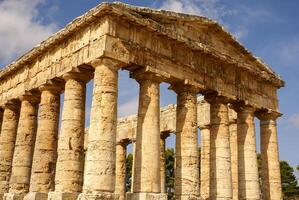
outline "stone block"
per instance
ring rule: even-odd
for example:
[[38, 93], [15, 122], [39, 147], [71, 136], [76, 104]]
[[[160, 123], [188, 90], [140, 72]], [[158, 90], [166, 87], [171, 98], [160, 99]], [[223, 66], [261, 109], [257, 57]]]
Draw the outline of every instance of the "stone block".
[[78, 197], [79, 193], [71, 193], [55, 192], [50, 192], [48, 195], [48, 200], [76, 200]]
[[95, 194], [90, 194], [82, 193], [78, 196], [78, 200], [117, 200], [119, 199], [119, 195], [117, 194], [105, 192], [99, 192]]
[[48, 196], [48, 193], [47, 193], [31, 192], [27, 194], [24, 198], [24, 200], [47, 200]]
[[127, 200], [167, 200], [167, 194], [163, 193], [127, 193]]
[[23, 199], [25, 195], [26, 194], [22, 194], [10, 193], [6, 193], [5, 195], [4, 193], [3, 200], [23, 200]]

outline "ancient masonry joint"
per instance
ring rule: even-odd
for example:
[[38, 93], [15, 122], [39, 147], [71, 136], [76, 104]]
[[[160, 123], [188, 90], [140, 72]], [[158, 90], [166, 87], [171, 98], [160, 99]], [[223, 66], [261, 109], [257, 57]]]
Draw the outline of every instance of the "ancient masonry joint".
[[[175, 149], [176, 155], [174, 189], [174, 197], [178, 200], [204, 199], [215, 200], [261, 199], [260, 194], [263, 194], [263, 200], [282, 200], [276, 120], [279, 116], [277, 90], [284, 86], [284, 81], [268, 66], [248, 51], [217, 23], [204, 17], [131, 6], [120, 3], [102, 3], [76, 19], [64, 28], [41, 43], [14, 62], [0, 70], [0, 200], [110, 200], [114, 199], [129, 200], [166, 200], [165, 171], [165, 140], [171, 133], [176, 135]], [[118, 84], [118, 73], [120, 69], [127, 70], [140, 87], [138, 114], [117, 120]], [[126, 191], [125, 182], [125, 172], [126, 148], [131, 142], [134, 147], [134, 156], [131, 191]], [[177, 104], [160, 109], [160, 86], [162, 82], [168, 83], [177, 96]], [[260, 189], [256, 157], [256, 137], [254, 120], [256, 116], [260, 121], [260, 129], [262, 165], [262, 186]], [[85, 131], [85, 119], [86, 85], [92, 78], [94, 82], [89, 131]], [[201, 135], [201, 160], [198, 159], [198, 128]], [[63, 104], [62, 116], [58, 115]], [[64, 100], [59, 99], [64, 92]], [[59, 131], [59, 121], [61, 117], [61, 127]], [[198, 170], [199, 161], [201, 170]]]

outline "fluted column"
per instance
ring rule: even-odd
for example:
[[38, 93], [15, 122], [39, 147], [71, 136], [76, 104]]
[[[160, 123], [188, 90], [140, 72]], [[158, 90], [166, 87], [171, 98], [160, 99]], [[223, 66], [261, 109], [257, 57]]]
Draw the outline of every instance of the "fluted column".
[[126, 154], [127, 142], [123, 141], [119, 141], [121, 142], [117, 142], [116, 147], [116, 161], [115, 187], [115, 193], [118, 194], [119, 194], [119, 200], [125, 200], [126, 198]]
[[49, 192], [54, 190], [54, 180], [56, 163], [57, 155], [57, 148], [58, 126], [59, 121], [60, 101], [60, 96], [61, 88], [55, 85], [47, 84], [40, 87], [41, 94], [41, 98], [39, 110], [38, 125], [35, 144], [32, 165], [30, 184], [29, 193], [25, 196], [24, 200], [42, 200], [47, 199], [48, 193]]
[[232, 200], [232, 178], [231, 171], [230, 144], [229, 137], [228, 116], [228, 112], [227, 99], [223, 97], [210, 94], [212, 95], [206, 95], [205, 98], [211, 105], [210, 109], [211, 115], [210, 144], [210, 179], [210, 198], [213, 200]]
[[4, 107], [3, 119], [0, 138], [0, 199], [2, 199], [3, 195], [8, 192], [9, 188], [9, 181], [11, 173], [12, 164], [15, 144], [16, 137], [19, 117], [19, 107], [20, 107], [18, 102], [8, 102]]
[[132, 142], [132, 153], [133, 157], [132, 164], [131, 174], [132, 172], [131, 181], [131, 188], [130, 192], [133, 193], [134, 177], [135, 177], [134, 175], [135, 163], [134, 161], [136, 157], [136, 138], [135, 138], [131, 140]]
[[64, 75], [65, 82], [65, 89], [60, 133], [58, 141], [58, 155], [56, 167], [55, 184], [55, 191], [50, 193], [49, 194], [49, 200], [73, 200], [77, 199], [78, 194], [82, 191], [84, 162], [84, 142], [85, 120], [85, 109], [86, 87], [86, 83], [89, 79], [88, 75], [82, 72], [82, 73], [71, 72]]
[[137, 130], [135, 155], [134, 160], [134, 176], [133, 193], [128, 193], [126, 197], [130, 200], [136, 200], [140, 199], [144, 200], [151, 199], [165, 199], [167, 198], [166, 194], [161, 194], [160, 167], [160, 90], [159, 88], [161, 80], [155, 74], [149, 73], [136, 73], [133, 75], [140, 85]]
[[31, 170], [34, 146], [36, 135], [37, 124], [37, 120], [38, 104], [39, 100], [38, 96], [30, 95], [29, 94], [21, 97], [21, 107], [17, 133], [14, 154], [12, 167], [12, 171], [10, 179], [10, 186], [9, 193], [5, 194], [5, 198], [10, 200], [15, 199], [23, 199], [25, 195], [29, 190]]
[[177, 100], [176, 123], [176, 156], [175, 179], [175, 199], [182, 200], [195, 199], [199, 197], [199, 174], [198, 161], [199, 157], [198, 153], [197, 118], [197, 94], [195, 89], [190, 86], [187, 85], [183, 86], [174, 86], [174, 90], [177, 94]]
[[78, 199], [94, 199], [98, 198], [105, 199], [111, 199], [115, 198], [114, 192], [115, 186], [115, 181], [116, 141], [117, 111], [118, 85], [118, 63], [109, 59], [94, 60], [92, 64], [95, 69], [94, 76], [94, 82], [91, 112], [90, 125], [88, 137], [88, 147], [85, 162], [83, 193], [80, 194]]
[[262, 182], [263, 200], [281, 200], [282, 198], [281, 177], [278, 146], [277, 130], [276, 119], [281, 115], [277, 113], [270, 113], [264, 112], [266, 113], [259, 113], [258, 116], [260, 120], [261, 147], [262, 169]]
[[167, 133], [161, 133], [160, 140], [160, 171], [161, 190], [161, 193], [165, 193], [166, 191], [166, 179], [165, 160], [166, 141], [166, 139], [169, 135], [169, 133], [165, 132]]
[[237, 124], [238, 138], [237, 137], [238, 143], [238, 172], [239, 178], [238, 176], [239, 186], [239, 200], [256, 200], [260, 199], [260, 193], [258, 171], [257, 159], [256, 144], [256, 140], [254, 120], [254, 108], [247, 106], [235, 106], [238, 113], [238, 120]]
[[231, 161], [232, 181], [232, 191], [233, 195], [232, 199], [234, 200], [238, 200], [238, 142], [237, 138], [238, 134], [237, 127], [237, 114], [233, 109], [229, 109], [229, 123], [230, 141], [231, 157]]
[[201, 141], [201, 155], [200, 166], [201, 164], [200, 171], [200, 196], [205, 199], [208, 199], [210, 196], [210, 127], [209, 125], [205, 125], [200, 127]]

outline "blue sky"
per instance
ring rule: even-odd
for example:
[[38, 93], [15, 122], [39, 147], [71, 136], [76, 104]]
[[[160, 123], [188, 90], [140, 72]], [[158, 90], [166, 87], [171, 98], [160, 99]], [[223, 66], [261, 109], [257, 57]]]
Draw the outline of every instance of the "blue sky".
[[[256, 55], [261, 58], [286, 80], [286, 87], [279, 90], [280, 110], [284, 115], [279, 121], [278, 129], [279, 133], [280, 157], [282, 160], [286, 160], [293, 166], [299, 165], [299, 68], [298, 64], [299, 52], [299, 2], [296, 0], [288, 0], [284, 1], [276, 0], [185, 0], [158, 0], [154, 1], [144, 0], [127, 0], [123, 2], [135, 5], [174, 10], [174, 11], [183, 12], [207, 16], [216, 20], [232, 33], [243, 44]], [[26, 51], [45, 39], [51, 34], [62, 28], [68, 23], [76, 17], [82, 14], [103, 1], [96, 0], [1, 0], [0, 5], [0, 45], [2, 49], [0, 52], [0, 66], [4, 66], [12, 61]], [[120, 72], [119, 95], [119, 116], [123, 116], [135, 113], [137, 109], [138, 97], [138, 84], [133, 80], [129, 79], [127, 71]], [[161, 107], [170, 103], [175, 103], [175, 94], [167, 89], [168, 84], [161, 84]], [[87, 113], [89, 113], [90, 99], [92, 88], [92, 82], [88, 84]], [[173, 138], [168, 141], [170, 147], [173, 143]], [[87, 125], [90, 120], [87, 118]], [[258, 122], [256, 126], [258, 130]]]

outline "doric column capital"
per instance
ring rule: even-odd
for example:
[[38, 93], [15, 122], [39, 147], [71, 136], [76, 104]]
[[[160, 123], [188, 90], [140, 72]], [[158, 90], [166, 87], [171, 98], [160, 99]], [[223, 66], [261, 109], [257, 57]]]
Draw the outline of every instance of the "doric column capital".
[[267, 111], [258, 111], [257, 110], [256, 115], [259, 119], [264, 121], [275, 120], [279, 117], [283, 115], [282, 114], [278, 112], [274, 111], [270, 111], [266, 110]]
[[78, 80], [79, 81], [85, 83], [89, 81], [92, 77], [92, 74], [89, 72], [69, 72], [65, 74], [64, 73], [63, 78], [66, 82], [67, 81], [70, 79]]
[[199, 124], [198, 126], [200, 130], [209, 129], [211, 128], [211, 125], [209, 124]]
[[163, 77], [161, 75], [153, 73], [154, 72], [145, 72], [137, 70], [137, 71], [131, 73], [130, 76], [132, 78], [136, 80], [139, 84], [146, 81], [150, 81], [152, 82], [159, 83], [163, 82]]
[[37, 104], [40, 102], [40, 95], [39, 93], [27, 92], [25, 94], [20, 97], [19, 98], [20, 101], [28, 101], [32, 103]]
[[116, 60], [109, 58], [98, 58], [100, 59], [95, 59], [91, 61], [91, 66], [94, 68], [100, 67], [100, 66], [104, 65], [110, 68], [115, 70], [115, 71], [119, 70], [122, 66], [122, 63]]
[[169, 89], [171, 89], [178, 94], [184, 92], [196, 93], [196, 94], [201, 90], [196, 87], [196, 86], [188, 84], [180, 83], [173, 83], [170, 87]]
[[232, 109], [233, 109], [238, 113], [243, 113], [254, 114], [255, 110], [256, 112], [256, 108], [253, 108], [255, 107], [249, 105], [245, 105], [245, 103], [243, 102], [235, 102], [231, 104]]
[[11, 100], [7, 102], [1, 107], [4, 109], [19, 110], [20, 108], [20, 102], [17, 100]]
[[122, 139], [118, 141], [117, 140], [116, 145], [120, 145], [124, 147], [125, 147], [132, 142], [130, 141], [132, 140], [126, 139]]
[[63, 84], [60, 82], [51, 82], [47, 83], [43, 85], [38, 88], [40, 92], [46, 91], [50, 91], [52, 93], [56, 94], [60, 94], [62, 92], [63, 88]]
[[208, 103], [213, 104], [217, 104], [219, 103], [223, 104], [227, 104], [231, 101], [228, 98], [217, 94], [218, 93], [207, 93], [209, 94], [205, 94], [204, 98]]

